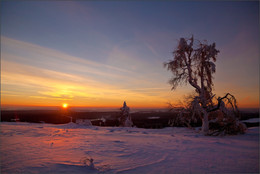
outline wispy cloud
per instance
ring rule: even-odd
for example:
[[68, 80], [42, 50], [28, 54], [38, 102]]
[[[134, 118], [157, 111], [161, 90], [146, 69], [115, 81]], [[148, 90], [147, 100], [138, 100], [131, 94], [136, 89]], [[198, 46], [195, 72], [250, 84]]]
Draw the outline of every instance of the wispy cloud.
[[[87, 60], [87, 57], [83, 59], [84, 58], [80, 58], [66, 54], [56, 50], [50, 48], [46, 48], [41, 46], [13, 39], [7, 37], [1, 36], [1, 42], [3, 49], [3, 55], [2, 56], [5, 60], [5, 48], [9, 48], [6, 50], [13, 55], [12, 59], [20, 62], [21, 61], [32, 64], [37, 65], [37, 63], [41, 63], [41, 66], [47, 66], [52, 67], [49, 65], [53, 64], [58, 65], [58, 64], [63, 65], [64, 63], [77, 64], [83, 65], [88, 67], [99, 68], [99, 70], [106, 69], [114, 70], [116, 71], [129, 73], [133, 73], [131, 71], [117, 67], [115, 67], [108, 65], [96, 62], [89, 60]], [[11, 55], [11, 54], [7, 55], [9, 59]], [[23, 56], [18, 56], [18, 55], [22, 55]], [[59, 67], [54, 67], [57, 68]]]

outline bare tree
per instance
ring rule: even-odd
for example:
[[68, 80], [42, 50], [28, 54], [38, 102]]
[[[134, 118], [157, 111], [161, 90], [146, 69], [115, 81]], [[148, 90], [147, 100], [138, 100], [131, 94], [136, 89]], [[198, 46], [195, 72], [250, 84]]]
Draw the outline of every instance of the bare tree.
[[226, 112], [226, 116], [231, 114], [227, 112], [227, 108], [223, 104], [226, 99], [232, 107], [237, 109], [235, 97], [230, 94], [228, 94], [221, 98], [219, 96], [217, 104], [214, 104], [213, 99], [216, 96], [212, 94], [213, 85], [213, 75], [216, 71], [216, 66], [215, 64], [217, 55], [220, 51], [216, 49], [215, 43], [209, 45], [205, 40], [204, 42], [196, 41], [196, 45], [194, 44], [194, 40], [193, 36], [187, 39], [183, 38], [179, 39], [178, 47], [174, 50], [173, 55], [173, 59], [168, 62], [164, 63], [164, 66], [173, 73], [173, 78], [169, 82], [172, 86], [172, 90], [176, 89], [176, 86], [189, 83], [194, 88], [197, 95], [195, 96], [190, 104], [193, 114], [199, 114], [202, 120], [202, 131], [206, 136], [209, 132], [209, 113], [217, 110], [221, 109], [222, 112]]

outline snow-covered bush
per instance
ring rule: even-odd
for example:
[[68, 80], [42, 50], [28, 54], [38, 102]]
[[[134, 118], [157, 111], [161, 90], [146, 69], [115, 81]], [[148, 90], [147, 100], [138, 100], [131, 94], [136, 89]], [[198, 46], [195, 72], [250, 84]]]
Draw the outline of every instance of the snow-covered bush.
[[221, 99], [221, 101], [219, 97], [218, 100], [218, 105], [216, 105], [216, 109], [212, 109], [212, 112], [210, 112], [209, 117], [209, 126], [210, 132], [209, 130], [209, 135], [224, 135], [228, 134], [231, 135], [240, 134], [238, 133], [243, 134], [246, 130], [247, 129], [245, 124], [239, 121], [240, 117], [240, 113], [237, 107], [236, 100], [233, 95], [229, 94], [225, 94], [227, 95]]
[[182, 126], [191, 127], [198, 124], [199, 120], [200, 121], [198, 117], [197, 119], [197, 116], [192, 114], [189, 109], [184, 108], [180, 108], [182, 109], [179, 109], [173, 113], [173, 117], [168, 121], [168, 125], [173, 127], [176, 126]]
[[215, 136], [220, 135], [230, 135], [243, 134], [245, 131], [247, 129], [245, 124], [241, 122], [237, 122], [237, 121], [231, 118], [218, 119], [218, 118], [214, 120], [210, 120], [209, 125], [209, 129], [210, 129], [208, 134], [211, 135]]
[[133, 124], [130, 113], [130, 108], [127, 106], [125, 101], [124, 100], [123, 107], [119, 109], [121, 110], [121, 111], [119, 119], [120, 126], [127, 127], [132, 127], [133, 125]]

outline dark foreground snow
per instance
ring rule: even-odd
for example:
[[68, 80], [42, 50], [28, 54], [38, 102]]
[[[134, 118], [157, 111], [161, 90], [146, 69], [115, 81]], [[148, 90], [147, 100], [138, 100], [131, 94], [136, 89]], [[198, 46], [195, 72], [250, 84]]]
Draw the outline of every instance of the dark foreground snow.
[[[3, 122], [0, 124], [1, 134], [0, 139], [1, 173], [157, 173], [259, 173], [259, 127], [251, 128], [243, 135], [220, 137], [206, 137], [186, 128], [143, 129], [138, 128], [86, 127], [71, 123], [63, 125], [40, 124], [24, 123], [9, 123]], [[90, 158], [94, 159], [94, 168], [89, 167], [85, 160]]]

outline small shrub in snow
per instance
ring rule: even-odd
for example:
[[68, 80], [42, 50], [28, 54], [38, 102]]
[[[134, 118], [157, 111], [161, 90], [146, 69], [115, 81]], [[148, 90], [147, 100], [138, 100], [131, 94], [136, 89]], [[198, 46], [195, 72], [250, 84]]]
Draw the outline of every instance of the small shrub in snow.
[[94, 160], [90, 155], [86, 155], [89, 157], [84, 157], [80, 160], [80, 164], [81, 163], [85, 166], [90, 168], [90, 169], [99, 171], [100, 172], [105, 172], [111, 170], [110, 166], [108, 165], [103, 165], [96, 167], [94, 164]]
[[95, 169], [94, 163], [94, 159], [90, 157], [85, 157], [81, 159], [80, 162], [83, 163], [84, 166], [87, 166], [91, 169]]

